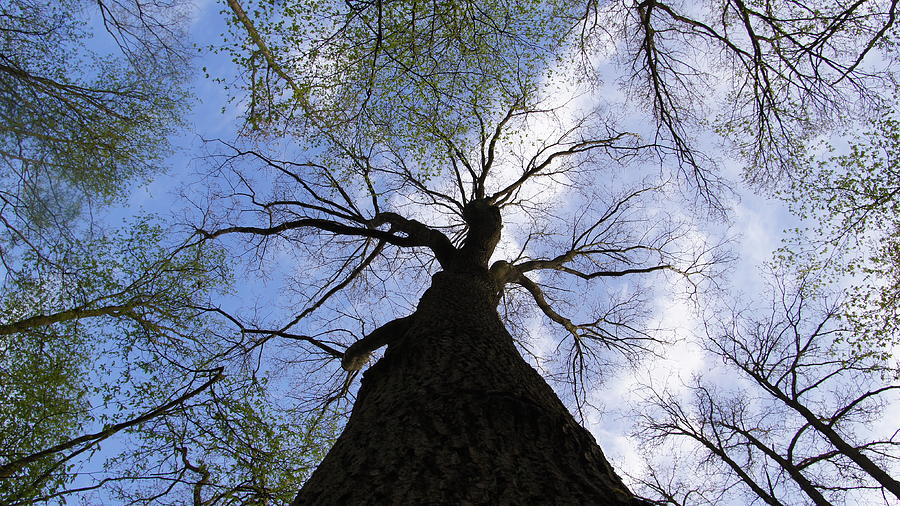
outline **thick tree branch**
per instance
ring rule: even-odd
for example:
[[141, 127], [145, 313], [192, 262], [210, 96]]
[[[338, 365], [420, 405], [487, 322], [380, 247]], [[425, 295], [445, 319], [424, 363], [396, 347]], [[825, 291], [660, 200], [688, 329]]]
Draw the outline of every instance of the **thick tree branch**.
[[241, 331], [248, 334], [261, 334], [271, 336], [275, 336], [293, 340], [301, 341], [309, 343], [320, 349], [335, 358], [343, 358], [344, 354], [336, 349], [311, 336], [295, 334], [280, 330], [244, 328]]
[[578, 331], [578, 327], [570, 320], [558, 314], [547, 300], [539, 286], [523, 274], [516, 279], [516, 282], [525, 288], [532, 296], [535, 302], [544, 314], [553, 321], [561, 325], [578, 340], [582, 339]]
[[534, 270], [549, 269], [567, 273], [588, 280], [603, 277], [619, 277], [634, 274], [640, 274], [653, 272], [663, 270], [669, 270], [681, 274], [686, 273], [668, 264], [661, 264], [652, 266], [615, 270], [607, 270], [588, 272], [584, 272], [567, 266], [564, 264], [573, 260], [575, 255], [568, 253], [551, 260], [539, 260], [527, 261], [514, 266], [522, 272], [529, 272]]
[[243, 9], [238, 0], [227, 0], [227, 3], [238, 20], [244, 27], [248, 35], [253, 43], [262, 55], [270, 69], [283, 79], [289, 85], [293, 92], [294, 98], [305, 112], [313, 118], [316, 116], [313, 113], [314, 109], [308, 101], [307, 94], [284, 70], [275, 57]]
[[204, 239], [213, 239], [227, 234], [240, 233], [264, 236], [277, 235], [287, 231], [308, 227], [340, 235], [344, 235], [380, 239], [392, 244], [405, 245], [404, 238], [397, 237], [387, 232], [371, 228], [352, 226], [329, 220], [317, 218], [304, 218], [288, 221], [269, 227], [239, 226], [228, 227], [212, 231], [196, 230]]
[[390, 343], [391, 340], [402, 337], [406, 332], [410, 326], [414, 314], [406, 317], [398, 318], [384, 324], [353, 344], [344, 352], [341, 365], [344, 370], [351, 372], [360, 370], [369, 359], [372, 352], [377, 349]]
[[412, 246], [423, 246], [431, 249], [439, 263], [446, 268], [456, 254], [456, 250], [449, 238], [441, 232], [431, 228], [416, 220], [404, 218], [398, 214], [390, 212], [383, 212], [376, 215], [369, 223], [375, 227], [385, 224], [389, 224], [392, 231], [399, 231], [405, 234], [407, 242]]
[[[503, 129], [510, 120], [517, 115], [517, 111], [522, 111], [522, 103], [518, 100], [510, 106], [505, 115], [497, 124], [489, 140], [482, 139], [481, 151], [482, 165], [481, 172], [475, 184], [475, 188], [474, 199], [483, 199], [485, 196], [486, 181], [491, 170], [496, 156], [496, 146], [503, 132]], [[485, 141], [487, 141], [487, 145], [485, 147]]]
[[[238, 233], [265, 236], [277, 235], [288, 231], [309, 227], [340, 235], [377, 239], [395, 246], [406, 247], [426, 247], [430, 249], [441, 264], [446, 265], [455, 253], [455, 249], [449, 239], [442, 233], [414, 220], [405, 218], [393, 212], [382, 212], [365, 222], [365, 226], [354, 226], [319, 218], [303, 218], [284, 222], [270, 227], [238, 226], [227, 227], [212, 231], [197, 229], [197, 233], [204, 239], [212, 239], [229, 234]], [[391, 228], [387, 231], [375, 228], [388, 223]], [[401, 232], [403, 236], [394, 233]]]
[[103, 316], [119, 316], [128, 313], [142, 304], [136, 301], [132, 301], [128, 303], [120, 305], [112, 305], [96, 308], [91, 308], [83, 306], [45, 315], [39, 315], [33, 316], [17, 321], [0, 325], [0, 335], [7, 335], [16, 333], [39, 327], [43, 327], [58, 323], [74, 320]]

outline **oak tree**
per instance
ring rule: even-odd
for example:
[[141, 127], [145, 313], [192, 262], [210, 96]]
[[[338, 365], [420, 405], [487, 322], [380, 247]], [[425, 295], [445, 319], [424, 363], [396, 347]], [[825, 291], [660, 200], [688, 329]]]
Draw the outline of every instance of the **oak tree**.
[[[301, 483], [319, 437], [316, 410], [352, 408], [338, 440], [297, 496], [296, 502], [339, 504], [399, 502], [534, 502], [634, 504], [638, 501], [612, 469], [596, 443], [546, 381], [554, 383], [577, 415], [595, 399], [597, 381], [619, 354], [636, 359], [663, 344], [649, 322], [654, 287], [671, 279], [696, 296], [728, 252], [703, 240], [697, 220], [727, 214], [715, 157], [705, 150], [704, 133], [717, 132], [745, 163], [747, 179], [761, 184], [795, 172], [807, 140], [839, 123], [846, 114], [866, 115], [890, 85], [896, 2], [836, 1], [815, 8], [802, 2], [644, 2], [297, 1], [226, 1], [230, 32], [224, 46], [244, 80], [221, 76], [244, 112], [240, 138], [211, 141], [203, 194], [188, 201], [202, 211], [193, 220], [194, 236], [171, 245], [180, 254], [198, 254], [201, 277], [250, 258], [250, 273], [280, 297], [242, 310], [227, 296], [175, 290], [177, 311], [163, 310], [164, 325], [139, 325], [146, 365], [171, 364], [168, 373], [226, 373], [174, 416], [141, 417], [184, 396], [160, 394], [152, 374], [145, 378], [159, 401], [133, 414], [144, 445], [123, 458], [141, 471], [116, 478], [128, 500], [153, 500], [180, 494], [195, 503], [283, 501]], [[131, 33], [159, 34], [160, 25], [118, 21], [111, 2], [100, 2], [102, 23], [120, 37], [126, 60], [166, 53], [168, 37], [131, 39]], [[78, 160], [81, 152], [56, 131], [48, 160]], [[103, 105], [105, 88], [85, 99]], [[203, 289], [232, 282], [221, 275]], [[208, 251], [226, 252], [238, 262], [210, 255]], [[90, 126], [63, 118], [62, 126]]]
[[[343, 434], [299, 494], [296, 503], [541, 501], [627, 503], [635, 501], [594, 443], [516, 348], [529, 349], [522, 334], [510, 335], [497, 308], [513, 323], [525, 303], [559, 326], [556, 360], [547, 372], [564, 375], [577, 408], [611, 350], [640, 355], [659, 337], [644, 327], [646, 295], [617, 282], [655, 273], [672, 273], [694, 289], [721, 253], [692, 234], [690, 224], [652, 208], [654, 200], [677, 200], [680, 187], [720, 210], [718, 178], [694, 135], [706, 126], [709, 107], [723, 113], [714, 123], [746, 162], [748, 178], [764, 183], [792, 171], [808, 137], [840, 121], [840, 114], [877, 105], [892, 73], [867, 64], [867, 54], [890, 54], [897, 5], [886, 2], [837, 2], [815, 9], [800, 2], [755, 5], [737, 1], [702, 6], [651, 1], [635, 3], [503, 2], [229, 2], [234, 56], [245, 71], [246, 142], [220, 144], [218, 203], [197, 230], [208, 241], [240, 234], [259, 253], [292, 251], [303, 267], [290, 281], [300, 305], [286, 322], [256, 325], [234, 318], [244, 333], [257, 334], [256, 347], [293, 339], [310, 356], [339, 362], [351, 380], [377, 348], [388, 345], [382, 357], [366, 370]], [[598, 59], [610, 55], [626, 97], [598, 94]], [[650, 129], [630, 128], [616, 120], [618, 111], [649, 113]], [[654, 171], [619, 179], [626, 189], [614, 189], [616, 165], [633, 169], [656, 159]], [[306, 330], [324, 312], [319, 338]], [[347, 325], [356, 321], [356, 341], [347, 341]], [[579, 86], [592, 100], [573, 104]], [[348, 382], [339, 380], [333, 391], [344, 394]], [[515, 246], [498, 250], [504, 237]]]

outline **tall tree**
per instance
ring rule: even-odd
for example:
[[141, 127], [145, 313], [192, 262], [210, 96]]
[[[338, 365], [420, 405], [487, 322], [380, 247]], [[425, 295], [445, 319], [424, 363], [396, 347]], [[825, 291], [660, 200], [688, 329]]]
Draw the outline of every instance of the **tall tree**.
[[[730, 385], [695, 377], [688, 391], [689, 403], [656, 387], [647, 389], [649, 400], [636, 433], [641, 440], [666, 449], [678, 438], [691, 440], [707, 476], [718, 475], [719, 490], [707, 504], [742, 495], [767, 504], [801, 504], [866, 503], [888, 496], [900, 497], [900, 484], [895, 477], [899, 455], [895, 429], [878, 429], [885, 420], [885, 408], [897, 399], [898, 385], [876, 357], [854, 355], [845, 335], [854, 331], [841, 321], [841, 303], [829, 299], [806, 278], [794, 283], [782, 278], [774, 280], [772, 306], [760, 310], [742, 309], [708, 324], [705, 343], [709, 352], [743, 380]], [[688, 504], [676, 499], [680, 492], [661, 480], [644, 483], [669, 504]], [[702, 503], [698, 497], [688, 503]], [[661, 469], [654, 474], [667, 474]], [[669, 472], [685, 474], [677, 469]]]
[[[234, 334], [207, 312], [209, 298], [227, 291], [230, 276], [219, 249], [193, 243], [157, 218], [144, 217], [113, 224], [100, 218], [106, 205], [118, 202], [162, 170], [168, 142], [188, 104], [184, 83], [192, 67], [183, 30], [190, 5], [179, 0], [135, 0], [67, 1], [14, 0], [0, 5], [0, 352], [0, 503], [12, 505], [65, 501], [66, 496], [106, 487], [128, 501], [179, 495], [248, 501], [292, 496], [334, 426], [325, 416], [291, 417], [291, 424], [279, 423], [286, 413], [263, 402], [270, 394], [234, 350]], [[116, 437], [125, 453], [106, 452], [83, 474], [82, 462]]]
[[[260, 257], [254, 273], [288, 273], [267, 288], [289, 297], [287, 317], [272, 304], [236, 312], [227, 298], [187, 303], [197, 314], [233, 326], [235, 333], [216, 326], [196, 337], [174, 322], [145, 342], [161, 360], [187, 348], [174, 370], [210, 371], [228, 362], [256, 387], [255, 379], [289, 369], [300, 381], [276, 389], [285, 400], [295, 395], [332, 408], [356, 393], [343, 433], [295, 501], [328, 504], [412, 502], [561, 502], [626, 504], [639, 502], [616, 475], [596, 444], [523, 354], [560, 387], [580, 414], [614, 350], [635, 358], [660, 339], [647, 324], [652, 287], [668, 274], [696, 293], [725, 253], [697, 235], [691, 214], [672, 210], [685, 197], [723, 212], [714, 160], [699, 149], [709, 110], [725, 113], [715, 124], [747, 161], [748, 175], [764, 182], [790, 170], [806, 139], [850, 111], [865, 112], [893, 76], [867, 56], [891, 55], [896, 2], [837, 1], [816, 9], [799, 2], [748, 4], [737, 0], [694, 7], [694, 3], [523, 1], [227, 1], [232, 32], [227, 47], [245, 78], [233, 95], [245, 109], [243, 140], [214, 142], [213, 169], [203, 188], [211, 201], [196, 224], [197, 241], [178, 251], [208, 248], [214, 239], [237, 256], [243, 237]], [[177, 488], [195, 503], [276, 500], [303, 478], [303, 469], [272, 487], [270, 453], [246, 438], [260, 434], [266, 445], [281, 438], [305, 451], [303, 437], [278, 438], [248, 413], [258, 402], [223, 402], [218, 381], [190, 415], [141, 426], [150, 442], [136, 454], [167, 470], [156, 475], [170, 483], [145, 495], [154, 500]], [[386, 345], [384, 355], [364, 373], [358, 391], [352, 383], [377, 349]], [[115, 33], [129, 34], [131, 24], [109, 23], [109, 2], [100, 2], [104, 18]], [[609, 68], [625, 93], [616, 93], [598, 78]], [[527, 330], [553, 324], [549, 346]], [[290, 409], [277, 411], [280, 416], [302, 416]]]
[[[242, 233], [261, 252], [287, 244], [311, 257], [295, 283], [311, 294], [289, 322], [252, 330], [263, 344], [279, 337], [304, 341], [311, 351], [333, 356], [353, 376], [377, 348], [388, 345], [383, 357], [365, 373], [344, 432], [297, 498], [297, 503], [436, 502], [534, 502], [549, 496], [561, 502], [634, 502], [590, 437], [573, 419], [538, 374], [521, 357], [497, 310], [528, 302], [562, 330], [563, 368], [578, 404], [609, 348], [637, 354], [655, 337], [642, 327], [644, 295], [612, 283], [656, 272], [676, 273], [694, 285], [717, 259], [717, 250], [695, 240], [688, 224], [649, 211], [651, 200], [677, 194], [667, 180], [686, 182], [716, 205], [716, 177], [691, 136], [706, 106], [724, 103], [728, 114], [719, 124], [749, 161], [749, 173], [764, 180], [789, 170], [807, 135], [831, 121], [851, 93], [860, 109], [876, 100], [890, 74], [861, 63], [892, 36], [896, 5], [876, 2], [836, 3], [820, 10], [797, 3], [759, 6], [727, 1], [697, 13], [688, 6], [656, 2], [597, 4], [506, 2], [318, 2], [229, 2], [238, 43], [233, 53], [246, 70], [247, 127], [257, 146], [225, 146], [220, 174], [233, 173], [221, 212], [208, 214], [199, 233], [208, 240]], [[609, 111], [622, 105], [609, 100], [599, 107], [565, 109], [553, 72], [594, 77], [593, 51], [603, 43], [617, 46], [632, 103], [655, 114], [650, 136], [621, 127]], [[341, 306], [363, 306], [358, 321], [377, 326], [341, 352], [330, 343], [293, 329], [321, 307], [348, 314]], [[638, 160], [646, 153], [674, 162], [675, 171], [660, 178], [631, 177], [624, 192], [611, 189], [611, 165]], [[355, 295], [340, 299], [345, 287], [371, 287], [379, 280], [378, 297], [406, 298], [400, 307], [378, 313]], [[731, 88], [707, 93], [704, 86], [715, 70], [703, 60], [716, 53]], [[276, 156], [263, 143], [274, 136], [300, 140], [300, 150], [285, 145]], [[502, 233], [520, 245], [522, 251], [498, 251]], [[566, 71], [565, 61], [580, 54], [586, 66]], [[335, 265], [337, 272], [319, 273], [314, 265]]]
[[[4, 502], [17, 502], [52, 491], [69, 480], [63, 464], [54, 458], [26, 458], [73, 438], [91, 418], [89, 410], [91, 356], [100, 349], [96, 321], [130, 313], [135, 322], [151, 313], [154, 303], [171, 309], [183, 303], [162, 302], [159, 290], [164, 285], [174, 288], [167, 274], [193, 272], [181, 259], [164, 266], [166, 253], [149, 250], [150, 241], [158, 240], [159, 232], [146, 222], [120, 234], [108, 234], [89, 221], [89, 212], [126, 194], [131, 182], [144, 179], [153, 172], [183, 104], [183, 94], [177, 88], [184, 69], [184, 49], [174, 37], [166, 46], [167, 56], [158, 51], [129, 52], [129, 59], [102, 51], [90, 51], [90, 13], [101, 14], [123, 49], [144, 41], [152, 45], [151, 24], [170, 26], [157, 4], [145, 3], [143, 9], [122, 10], [128, 3], [99, 2], [100, 11], [81, 1], [52, 2], [17, 0], [0, 6], [0, 203], [0, 260], [3, 274], [0, 355], [4, 420], [1, 437], [3, 474], [0, 490]], [[198, 291], [203, 291], [204, 275], [196, 276]], [[159, 323], [158, 314], [145, 321]]]

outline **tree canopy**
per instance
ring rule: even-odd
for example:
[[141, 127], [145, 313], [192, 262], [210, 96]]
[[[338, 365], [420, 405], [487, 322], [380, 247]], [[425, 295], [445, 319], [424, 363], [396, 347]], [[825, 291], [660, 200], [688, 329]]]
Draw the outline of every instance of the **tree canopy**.
[[[813, 217], [825, 217], [817, 246], [840, 250], [860, 278], [847, 305], [829, 306], [810, 333], [796, 304], [784, 303], [784, 319], [708, 336], [709, 348], [788, 406], [753, 414], [743, 396], [721, 402], [702, 381], [692, 387], [702, 428], [695, 431], [681, 404], [659, 395], [654, 403], [667, 419], [647, 418], [648, 436], [688, 435], [764, 502], [775, 504], [795, 486], [814, 501], [826, 501], [827, 477], [871, 471], [850, 454], [885, 453], [894, 460], [892, 440], [840, 445], [839, 418], [871, 413], [854, 400], [837, 416], [803, 412], [777, 395], [791, 373], [821, 384], [805, 364], [828, 380], [847, 373], [872, 378], [884, 371], [885, 343], [896, 342], [896, 102], [894, 97], [897, 1], [751, 2], [384, 1], [225, 1], [225, 38], [212, 46], [231, 66], [206, 70], [230, 92], [239, 123], [234, 136], [207, 141], [201, 190], [184, 188], [187, 219], [139, 217], [118, 228], [96, 222], [92, 211], [120, 199], [160, 170], [169, 135], [180, 128], [195, 67], [179, 19], [190, 5], [176, 1], [16, 2], [0, 7], [0, 139], [4, 285], [0, 295], [4, 426], [0, 424], [0, 497], [12, 504], [65, 496], [67, 488], [105, 488], [130, 501], [192, 500], [196, 504], [289, 502], [353, 408], [358, 378], [378, 348], [407, 329], [436, 273], [475, 273], [491, 283], [491, 296], [518, 348], [580, 415], [588, 418], [600, 379], [623, 362], [665, 352], [671, 340], [654, 319], [655, 300], [679, 293], [701, 306], [726, 285], [723, 272], [736, 252], [706, 225], [729, 217], [729, 165], [739, 163], [745, 183], [761, 192], [779, 187]], [[126, 430], [128, 447], [111, 459], [102, 479], [81, 485], [69, 460]], [[863, 123], [870, 127], [844, 154], [816, 158], [817, 141]], [[788, 411], [801, 425], [769, 427], [760, 420]], [[680, 497], [649, 476], [643, 483], [670, 503]], [[758, 459], [784, 464], [752, 476], [741, 473]], [[843, 317], [852, 323], [834, 343], [829, 325]], [[727, 431], [729, 444], [709, 444], [708, 430]], [[792, 439], [788, 447], [756, 436], [758, 430]], [[895, 491], [889, 481], [860, 479], [861, 486]], [[783, 361], [794, 361], [794, 370], [766, 383]], [[96, 48], [97, 33], [110, 35], [108, 55]], [[857, 343], [863, 351], [840, 356], [845, 341]], [[247, 293], [263, 283], [265, 295], [256, 304]], [[801, 329], [792, 345], [781, 341], [788, 329]], [[733, 448], [748, 452], [747, 461], [733, 460]], [[798, 455], [791, 444], [810, 442]]]
[[[91, 491], [103, 485], [127, 498], [149, 498], [189, 473], [217, 486], [219, 497], [294, 494], [298, 482], [269, 481], [271, 454], [279, 455], [279, 462], [292, 462], [291, 477], [300, 481], [316, 450], [290, 457], [278, 448], [310, 446], [304, 432], [311, 426], [327, 441], [331, 425], [292, 421], [279, 429], [278, 414], [259, 407], [265, 395], [258, 382], [235, 370], [224, 376], [221, 360], [227, 360], [229, 345], [218, 339], [216, 322], [205, 315], [210, 295], [226, 293], [230, 277], [221, 249], [189, 242], [189, 235], [175, 236], [159, 216], [140, 216], [120, 223], [102, 217], [105, 209], [127, 197], [135, 187], [162, 171], [170, 134], [177, 128], [189, 94], [183, 84], [191, 67], [187, 42], [179, 39], [180, 19], [188, 5], [177, 2], [47, 2], [24, 0], [0, 5], [0, 149], [2, 188], [0, 192], [0, 258], [3, 268], [0, 332], [0, 503], [17, 504], [62, 500], [70, 493]], [[82, 479], [80, 460], [99, 451], [101, 444], [125, 431], [133, 433], [131, 448], [105, 455], [92, 472], [107, 471], [103, 478]], [[200, 417], [218, 421], [198, 427], [192, 420]], [[258, 441], [267, 441], [265, 455], [253, 449]], [[202, 462], [213, 454], [219, 456], [215, 464]], [[202, 457], [192, 449], [202, 441]]]
[[896, 344], [900, 285], [900, 265], [898, 261], [898, 171], [898, 152], [900, 136], [895, 109], [887, 109], [882, 116], [869, 120], [860, 132], [844, 139], [850, 143], [846, 153], [834, 154], [835, 147], [827, 144], [822, 155], [811, 159], [804, 169], [797, 172], [782, 196], [791, 201], [796, 213], [805, 217], [814, 217], [819, 221], [808, 230], [799, 231], [784, 250], [784, 261], [825, 273], [824, 278], [832, 280], [845, 278], [850, 275], [846, 316], [854, 325], [855, 335], [851, 339], [859, 354], [886, 354]]

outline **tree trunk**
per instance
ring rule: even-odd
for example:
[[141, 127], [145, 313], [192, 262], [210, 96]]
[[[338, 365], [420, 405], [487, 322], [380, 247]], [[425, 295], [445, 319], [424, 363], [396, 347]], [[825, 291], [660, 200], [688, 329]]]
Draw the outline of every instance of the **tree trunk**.
[[578, 424], [539, 374], [521, 358], [496, 311], [498, 289], [485, 273], [436, 273], [403, 335], [392, 336], [383, 358], [365, 372], [352, 414], [340, 438], [304, 486], [293, 504], [301, 505], [412, 504], [643, 504], [635, 499], [609, 465], [591, 435]]

